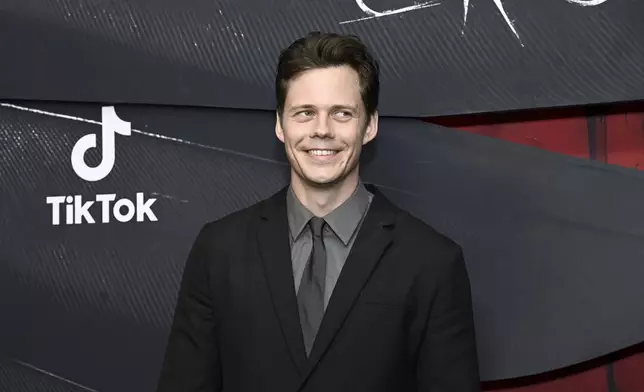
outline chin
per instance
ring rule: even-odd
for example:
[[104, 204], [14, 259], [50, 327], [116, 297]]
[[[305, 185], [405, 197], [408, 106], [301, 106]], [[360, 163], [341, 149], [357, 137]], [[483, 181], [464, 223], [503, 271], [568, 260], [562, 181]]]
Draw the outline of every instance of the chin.
[[305, 181], [310, 184], [315, 186], [322, 187], [330, 186], [335, 184], [339, 182], [340, 178], [338, 177], [315, 176], [305, 176]]
[[319, 187], [323, 187], [330, 186], [336, 184], [341, 181], [342, 177], [340, 173], [322, 173], [306, 172], [300, 174], [301, 179], [306, 183], [312, 186]]

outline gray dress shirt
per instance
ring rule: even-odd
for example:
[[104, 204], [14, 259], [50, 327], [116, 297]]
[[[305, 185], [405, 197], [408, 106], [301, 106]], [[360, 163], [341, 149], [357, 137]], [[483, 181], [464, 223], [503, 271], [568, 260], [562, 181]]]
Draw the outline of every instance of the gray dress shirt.
[[[370, 205], [373, 196], [365, 187], [361, 181], [351, 196], [342, 204], [324, 217], [327, 224], [324, 229], [323, 236], [327, 258], [326, 280], [324, 304], [326, 308], [343, 266]], [[303, 272], [312, 250], [312, 237], [308, 222], [314, 215], [299, 200], [290, 187], [287, 193], [287, 211], [290, 233], [291, 255], [296, 293], [298, 291]]]

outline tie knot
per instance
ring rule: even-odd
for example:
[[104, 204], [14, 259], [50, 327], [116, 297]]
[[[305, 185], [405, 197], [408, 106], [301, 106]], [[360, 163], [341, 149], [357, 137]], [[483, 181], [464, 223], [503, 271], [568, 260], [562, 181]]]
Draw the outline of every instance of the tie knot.
[[325, 223], [325, 219], [318, 217], [312, 217], [309, 223], [312, 233], [314, 237], [321, 237], [322, 233], [322, 230]]

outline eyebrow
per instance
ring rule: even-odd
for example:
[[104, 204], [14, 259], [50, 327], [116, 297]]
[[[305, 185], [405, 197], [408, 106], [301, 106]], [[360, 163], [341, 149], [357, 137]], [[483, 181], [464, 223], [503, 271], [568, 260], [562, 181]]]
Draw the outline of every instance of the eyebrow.
[[[338, 104], [340, 105], [335, 104], [337, 105], [332, 105], [330, 106], [330, 110], [349, 110], [354, 112], [358, 112], [358, 107], [354, 105], [346, 105]], [[307, 104], [302, 104], [304, 105], [299, 105], [293, 106], [288, 109], [289, 112], [293, 112], [298, 110], [309, 109], [315, 109], [316, 107], [315, 105]]]

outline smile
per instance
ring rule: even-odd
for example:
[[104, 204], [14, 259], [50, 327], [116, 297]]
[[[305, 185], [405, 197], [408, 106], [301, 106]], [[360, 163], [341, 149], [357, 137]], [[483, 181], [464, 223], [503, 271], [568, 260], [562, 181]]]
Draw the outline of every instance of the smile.
[[310, 155], [315, 156], [330, 156], [334, 155], [338, 153], [338, 151], [334, 150], [327, 150], [319, 149], [315, 149], [313, 150], [309, 150], [306, 152]]

